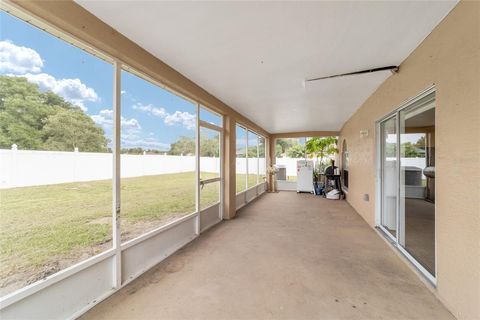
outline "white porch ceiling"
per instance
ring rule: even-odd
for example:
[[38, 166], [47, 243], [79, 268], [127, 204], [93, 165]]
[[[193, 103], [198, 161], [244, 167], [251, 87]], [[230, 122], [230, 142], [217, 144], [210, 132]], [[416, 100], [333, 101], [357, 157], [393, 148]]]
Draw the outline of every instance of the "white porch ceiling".
[[170, 2], [158, 1], [98, 1], [76, 0], [80, 5], [145, 49], [271, 133], [323, 130], [339, 130], [343, 124], [391, 73], [387, 71], [371, 74], [351, 76], [302, 84], [305, 79], [391, 65], [399, 65], [425, 38], [455, 5], [458, 1], [352, 2]]

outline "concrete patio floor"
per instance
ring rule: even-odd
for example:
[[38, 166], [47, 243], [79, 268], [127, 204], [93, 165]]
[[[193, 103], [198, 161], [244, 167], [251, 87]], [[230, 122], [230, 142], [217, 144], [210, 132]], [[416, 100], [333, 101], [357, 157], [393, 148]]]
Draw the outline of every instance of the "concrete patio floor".
[[332, 201], [306, 194], [297, 194], [293, 192], [281, 192], [274, 194], [266, 194], [242, 209], [234, 220], [221, 223], [163, 262], [85, 314], [81, 319], [437, 319], [455, 319], [410, 269], [345, 201]]

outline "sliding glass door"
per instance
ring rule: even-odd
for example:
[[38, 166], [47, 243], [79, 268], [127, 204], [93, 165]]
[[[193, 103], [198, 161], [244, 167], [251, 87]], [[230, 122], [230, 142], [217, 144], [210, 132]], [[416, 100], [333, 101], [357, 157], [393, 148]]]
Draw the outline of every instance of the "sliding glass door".
[[399, 244], [431, 274], [435, 275], [435, 199], [434, 195], [435, 185], [435, 106], [434, 95], [430, 94], [405, 109], [399, 112], [400, 134], [400, 204], [399, 208], [400, 216], [400, 225]]
[[378, 128], [379, 132], [380, 176], [379, 186], [380, 194], [380, 228], [394, 241], [401, 252], [421, 271], [433, 282], [435, 282], [436, 265], [435, 254], [435, 93], [432, 89], [403, 106], [393, 114], [379, 122]]

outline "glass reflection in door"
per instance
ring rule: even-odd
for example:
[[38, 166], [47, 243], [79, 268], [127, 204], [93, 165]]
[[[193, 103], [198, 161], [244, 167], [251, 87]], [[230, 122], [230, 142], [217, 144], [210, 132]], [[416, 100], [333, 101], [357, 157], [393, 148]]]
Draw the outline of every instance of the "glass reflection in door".
[[400, 217], [399, 237], [398, 243], [431, 274], [435, 276], [435, 108], [434, 93], [423, 98], [404, 110], [399, 111], [400, 123], [400, 207], [399, 213]]

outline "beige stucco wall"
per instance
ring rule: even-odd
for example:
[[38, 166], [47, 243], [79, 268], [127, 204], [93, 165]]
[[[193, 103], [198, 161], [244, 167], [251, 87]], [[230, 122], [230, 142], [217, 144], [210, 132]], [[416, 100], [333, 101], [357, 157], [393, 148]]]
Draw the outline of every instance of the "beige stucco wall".
[[[480, 319], [480, 2], [465, 2], [459, 3], [422, 43], [401, 65], [399, 74], [391, 75], [342, 127], [339, 146], [346, 138], [349, 152], [349, 186], [348, 201], [371, 226], [375, 226], [375, 191], [376, 164], [375, 121], [391, 111], [408, 99], [415, 96], [433, 84], [436, 86], [436, 207], [437, 283], [436, 294], [458, 319]], [[368, 137], [360, 138], [360, 130], [369, 130]], [[370, 202], [363, 201], [363, 194], [370, 194]]]

